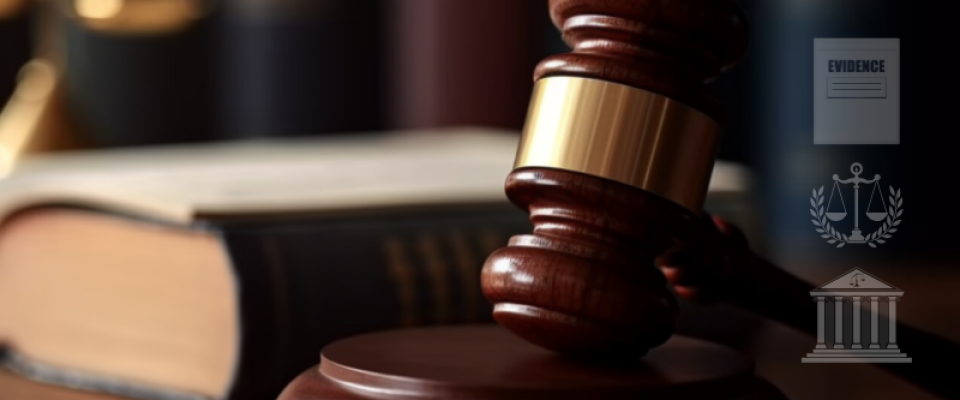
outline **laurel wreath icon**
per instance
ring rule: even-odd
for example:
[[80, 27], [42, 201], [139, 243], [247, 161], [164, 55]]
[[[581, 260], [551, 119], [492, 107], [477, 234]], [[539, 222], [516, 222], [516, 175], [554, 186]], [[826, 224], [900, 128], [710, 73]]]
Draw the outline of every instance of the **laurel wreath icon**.
[[[856, 243], [866, 243], [875, 249], [878, 243], [883, 244], [897, 231], [900, 224], [903, 211], [901, 193], [899, 189], [895, 190], [890, 186], [889, 206], [886, 211], [887, 216], [882, 226], [865, 237], [863, 242], [857, 241]], [[849, 240], [847, 235], [836, 231], [827, 220], [823, 204], [823, 185], [819, 190], [813, 189], [812, 196], [810, 200], [812, 208], [810, 210], [816, 230], [830, 244], [837, 244], [837, 249], [845, 246]]]

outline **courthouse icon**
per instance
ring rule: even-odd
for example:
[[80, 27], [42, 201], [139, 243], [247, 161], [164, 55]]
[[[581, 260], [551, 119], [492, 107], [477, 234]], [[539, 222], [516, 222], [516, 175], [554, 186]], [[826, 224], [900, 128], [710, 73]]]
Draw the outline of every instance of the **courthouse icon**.
[[[896, 306], [903, 294], [903, 291], [858, 268], [854, 269], [809, 292], [817, 306], [817, 343], [814, 350], [802, 359], [802, 363], [911, 363], [912, 359], [901, 353], [896, 340]], [[827, 303], [833, 303], [832, 343], [828, 346], [826, 339], [828, 320], [827, 315], [828, 309]], [[864, 307], [868, 310], [869, 326], [861, 318]], [[886, 337], [885, 346], [881, 341], [881, 328], [886, 324]], [[880, 319], [885, 315], [886, 322], [881, 324]], [[849, 326], [849, 334], [845, 328]]]

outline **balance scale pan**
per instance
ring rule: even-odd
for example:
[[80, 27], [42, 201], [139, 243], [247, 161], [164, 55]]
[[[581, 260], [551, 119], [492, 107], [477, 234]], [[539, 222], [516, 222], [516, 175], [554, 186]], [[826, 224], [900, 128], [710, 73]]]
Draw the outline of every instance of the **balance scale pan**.
[[867, 215], [871, 220], [879, 222], [879, 221], [883, 221], [887, 216], [888, 215], [884, 212], [868, 212]]
[[840, 221], [844, 219], [846, 215], [846, 212], [827, 212], [826, 215], [831, 221]]

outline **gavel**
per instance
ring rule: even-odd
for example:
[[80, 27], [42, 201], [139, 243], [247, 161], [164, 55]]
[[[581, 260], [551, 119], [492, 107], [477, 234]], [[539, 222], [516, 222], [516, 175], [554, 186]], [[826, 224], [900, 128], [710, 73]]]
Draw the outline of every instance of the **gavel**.
[[[743, 11], [732, 1], [667, 0], [629, 1], [550, 0], [550, 16], [574, 52], [545, 58], [536, 68], [534, 92], [513, 172], [508, 177], [504, 188], [512, 203], [529, 212], [534, 233], [513, 237], [508, 246], [493, 253], [483, 267], [482, 292], [493, 303], [496, 322], [530, 342], [556, 352], [579, 357], [620, 360], [640, 357], [672, 336], [679, 308], [667, 284], [681, 297], [699, 302], [728, 302], [814, 335], [817, 321], [809, 316], [811, 285], [753, 253], [739, 228], [703, 212], [703, 203], [720, 136], [724, 108], [705, 86], [743, 58], [749, 32]], [[946, 359], [960, 359], [960, 347], [957, 343], [900, 323], [899, 341], [912, 343], [911, 353]], [[879, 364], [884, 368], [934, 393], [960, 398], [960, 389], [950, 386], [945, 376], [905, 364]]]
[[[535, 86], [513, 170], [506, 179], [505, 190], [509, 200], [529, 213], [534, 232], [510, 238], [508, 246], [492, 253], [482, 267], [482, 292], [493, 305], [493, 317], [504, 329], [485, 327], [444, 327], [382, 332], [341, 340], [324, 348], [319, 366], [305, 372], [284, 390], [281, 400], [464, 398], [468, 399], [615, 399], [640, 398], [785, 399], [784, 393], [753, 374], [752, 363], [721, 346], [674, 335], [679, 309], [671, 287], [679, 296], [696, 301], [729, 301], [813, 334], [816, 328], [808, 292], [812, 286], [755, 255], [739, 229], [702, 211], [720, 139], [724, 108], [706, 85], [737, 64], [747, 50], [748, 28], [744, 12], [731, 0], [550, 0], [550, 16], [573, 51], [544, 59], [534, 70]], [[901, 343], [910, 339], [914, 356], [935, 349], [960, 357], [957, 345], [907, 326], [900, 328]], [[934, 392], [945, 395], [957, 392], [933, 376], [891, 365], [890, 370]]]
[[741, 60], [747, 45], [747, 22], [742, 10], [732, 1], [692, 0], [555, 0], [550, 2], [550, 16], [573, 51], [544, 59], [535, 69], [535, 86], [514, 169], [504, 184], [508, 199], [529, 212], [534, 234], [513, 237], [508, 246], [493, 253], [483, 267], [482, 284], [484, 295], [493, 303], [496, 322], [531, 342], [565, 354], [596, 358], [636, 358], [670, 338], [678, 315], [677, 303], [654, 262], [657, 257], [676, 251], [696, 233], [720, 139], [723, 107], [706, 85]]

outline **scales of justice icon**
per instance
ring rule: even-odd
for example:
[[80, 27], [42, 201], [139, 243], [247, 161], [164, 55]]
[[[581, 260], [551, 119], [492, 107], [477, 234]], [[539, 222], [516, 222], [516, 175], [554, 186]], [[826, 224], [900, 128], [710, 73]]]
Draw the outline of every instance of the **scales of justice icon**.
[[[830, 220], [835, 222], [844, 220], [847, 216], [847, 211], [839, 184], [853, 184], [854, 196], [854, 226], [853, 230], [845, 242], [849, 243], [867, 243], [859, 227], [859, 189], [861, 184], [873, 185], [870, 197], [868, 201], [866, 215], [870, 220], [878, 222], [883, 221], [887, 216], [887, 207], [883, 198], [883, 194], [879, 186], [880, 174], [875, 174], [873, 179], [864, 179], [859, 176], [863, 171], [863, 167], [860, 163], [856, 162], [851, 165], [850, 170], [854, 177], [847, 179], [840, 179], [838, 174], [833, 175], [834, 184], [827, 204], [826, 217]], [[835, 194], [839, 194], [840, 203], [842, 207], [842, 211], [834, 211], [831, 207], [833, 198]], [[873, 203], [874, 197], [879, 197], [882, 208], [878, 211], [872, 211], [871, 207]]]

